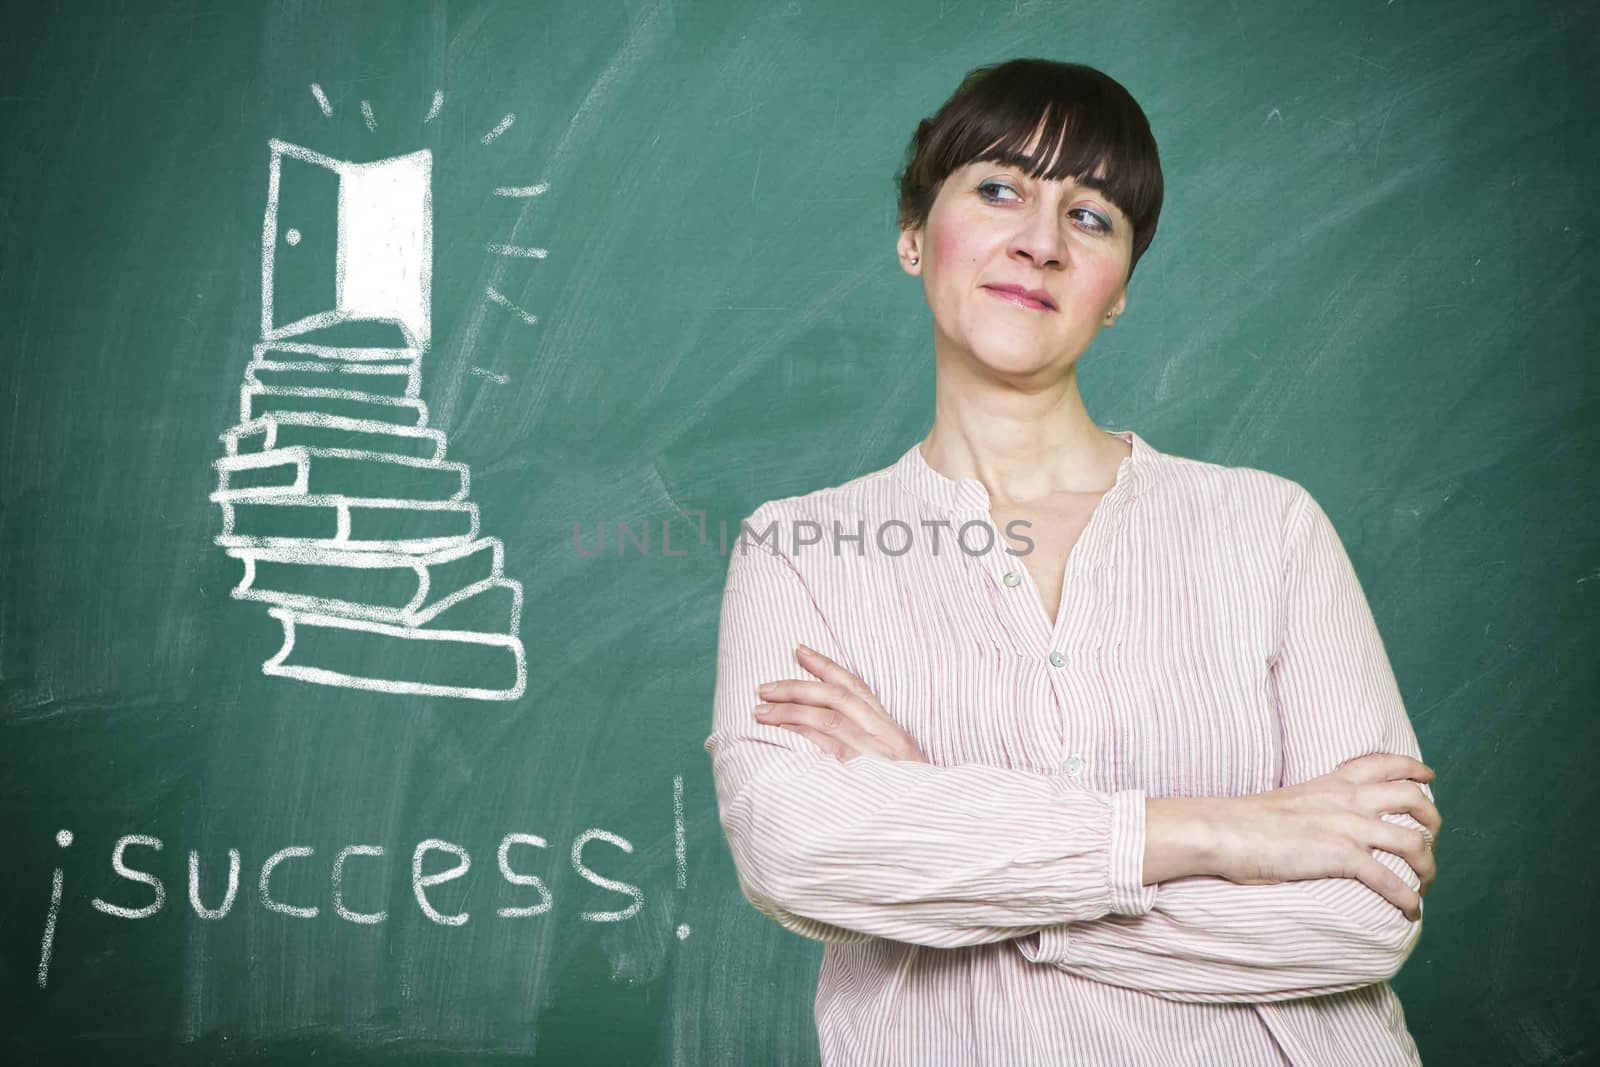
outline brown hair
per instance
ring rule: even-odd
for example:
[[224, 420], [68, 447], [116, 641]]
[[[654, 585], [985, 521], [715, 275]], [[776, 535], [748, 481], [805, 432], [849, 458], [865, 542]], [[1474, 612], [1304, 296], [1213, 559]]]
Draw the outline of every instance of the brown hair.
[[[935, 115], [920, 122], [908, 146], [905, 165], [895, 178], [899, 188], [899, 228], [912, 230], [924, 225], [944, 179], [969, 163], [992, 160], [1024, 169], [1034, 179], [1080, 179], [1105, 164], [1103, 192], [1131, 222], [1133, 242], [1129, 276], [1154, 237], [1163, 199], [1163, 181], [1157, 146], [1142, 108], [1119, 82], [1089, 66], [1032, 58], [1020, 58], [973, 69]], [[1032, 156], [1021, 151], [1043, 123], [1043, 134]], [[1061, 155], [1046, 172], [1044, 165], [1059, 146]]]

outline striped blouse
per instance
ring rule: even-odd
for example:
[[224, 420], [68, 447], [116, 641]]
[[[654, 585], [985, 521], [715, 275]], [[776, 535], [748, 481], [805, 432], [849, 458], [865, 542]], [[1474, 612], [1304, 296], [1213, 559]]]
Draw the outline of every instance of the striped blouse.
[[[1376, 1065], [1421, 1063], [1397, 997], [1388, 983], [1414, 948], [1421, 926], [1359, 880], [1342, 877], [1251, 886], [1202, 875], [1143, 885], [1145, 798], [1250, 795], [1306, 781], [1364, 753], [1421, 754], [1359, 579], [1328, 516], [1300, 484], [1270, 473], [1163, 454], [1126, 429], [1116, 434], [1132, 447], [1070, 554], [1053, 624], [1019, 555], [1029, 547], [1025, 528], [996, 529], [983, 483], [935, 472], [915, 445], [891, 466], [809, 494], [767, 501], [745, 520], [730, 556], [722, 608], [710, 752], [722, 822], [745, 897], [785, 929], [826, 943], [813, 1007], [824, 1064]], [[832, 758], [804, 736], [753, 718], [760, 682], [814, 678], [793, 657], [802, 641], [860, 676], [932, 762]], [[1395, 854], [1373, 853], [1415, 890], [1419, 876]], [[1409, 813], [1383, 818], [1420, 831]]]

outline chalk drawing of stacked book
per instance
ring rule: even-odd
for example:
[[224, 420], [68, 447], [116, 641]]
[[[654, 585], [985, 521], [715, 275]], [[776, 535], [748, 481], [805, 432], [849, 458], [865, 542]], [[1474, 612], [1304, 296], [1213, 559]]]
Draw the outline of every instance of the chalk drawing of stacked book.
[[283, 628], [283, 646], [262, 665], [264, 674], [347, 688], [492, 700], [513, 700], [524, 693], [527, 664], [519, 637], [522, 586], [505, 575], [502, 541], [483, 535], [466, 465], [446, 459], [446, 434], [432, 427], [419, 393], [430, 328], [431, 244], [431, 156], [426, 151], [358, 165], [273, 140], [263, 239], [261, 341], [254, 345], [241, 390], [239, 421], [220, 436], [226, 454], [215, 462], [224, 529], [215, 541], [244, 567], [232, 597], [262, 603]]

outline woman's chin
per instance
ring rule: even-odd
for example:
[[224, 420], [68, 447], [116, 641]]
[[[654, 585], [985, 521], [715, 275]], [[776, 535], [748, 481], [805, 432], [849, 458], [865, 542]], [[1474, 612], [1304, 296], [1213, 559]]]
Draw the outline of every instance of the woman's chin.
[[993, 348], [987, 347], [973, 352], [974, 360], [996, 376], [1019, 378], [1033, 377], [1049, 371], [1053, 368], [1060, 369], [1059, 353], [1046, 352], [1032, 347], [1004, 348]]

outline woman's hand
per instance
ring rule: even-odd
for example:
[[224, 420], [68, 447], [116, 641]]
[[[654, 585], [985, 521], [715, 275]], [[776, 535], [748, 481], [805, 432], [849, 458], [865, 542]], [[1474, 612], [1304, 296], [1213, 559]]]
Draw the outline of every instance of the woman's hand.
[[[1443, 823], [1438, 810], [1413, 782], [1430, 782], [1435, 774], [1427, 765], [1404, 755], [1376, 753], [1347, 761], [1331, 772], [1297, 785], [1248, 796], [1222, 798], [1221, 817], [1216, 825], [1222, 877], [1243, 884], [1265, 884], [1330, 877], [1356, 878], [1395, 904], [1413, 921], [1420, 917], [1420, 901], [1437, 874], [1432, 848]], [[1421, 892], [1416, 892], [1370, 853], [1374, 847], [1403, 858], [1419, 876]], [[1431, 836], [1380, 819], [1384, 812], [1409, 812]]]
[[862, 680], [841, 665], [802, 644], [795, 655], [802, 666], [823, 681], [780, 680], [760, 686], [760, 697], [769, 702], [758, 706], [755, 712], [758, 721], [796, 731], [842, 761], [861, 756], [925, 763], [929, 762], [913, 739], [893, 719]]

